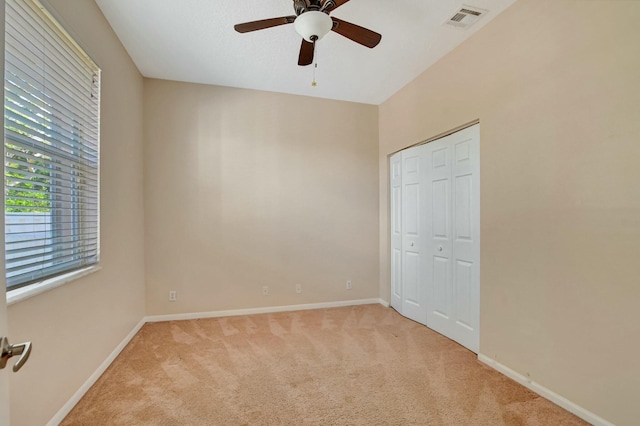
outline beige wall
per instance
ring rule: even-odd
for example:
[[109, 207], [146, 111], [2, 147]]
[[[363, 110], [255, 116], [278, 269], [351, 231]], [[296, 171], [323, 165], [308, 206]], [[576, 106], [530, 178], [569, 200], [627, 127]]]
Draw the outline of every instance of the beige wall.
[[34, 345], [30, 360], [18, 374], [11, 374], [11, 425], [43, 425], [54, 415], [144, 316], [142, 129], [142, 78], [93, 1], [79, 0], [50, 0], [53, 9], [102, 69], [101, 136], [101, 271], [87, 277], [9, 307], [8, 312], [12, 341], [32, 340]]
[[[151, 315], [314, 303], [379, 297], [378, 256], [378, 114], [375, 106], [264, 92], [145, 79], [144, 111], [145, 135], [145, 206], [147, 313]], [[168, 290], [178, 291], [178, 302], [168, 302]], [[344, 285], [349, 278], [353, 283], [353, 290], [347, 291]], [[262, 296], [262, 288], [269, 285], [270, 296]], [[302, 294], [295, 294], [295, 286], [302, 283]]]
[[481, 352], [610, 421], [620, 425], [638, 424], [637, 398], [640, 391], [640, 323], [636, 314], [640, 297], [640, 166], [640, 55], [636, 54], [640, 37], [636, 16], [640, 15], [640, 1], [554, 1], [520, 0], [477, 34], [383, 104], [380, 108], [380, 147], [381, 295], [389, 297], [387, 154], [473, 120], [481, 120]]

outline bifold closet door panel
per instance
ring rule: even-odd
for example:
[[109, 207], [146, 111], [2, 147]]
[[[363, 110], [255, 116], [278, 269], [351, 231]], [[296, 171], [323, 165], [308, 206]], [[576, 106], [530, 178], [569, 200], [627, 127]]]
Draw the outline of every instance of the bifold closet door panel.
[[477, 353], [479, 349], [479, 249], [479, 227], [480, 223], [479, 206], [479, 126], [475, 125], [426, 145], [426, 158], [429, 165], [426, 191], [427, 205], [427, 242], [425, 247], [427, 268], [427, 325]]
[[479, 124], [451, 135], [452, 155], [452, 222], [453, 242], [452, 283], [454, 296], [452, 310], [453, 314], [454, 340], [475, 352], [479, 352], [480, 264], [480, 211], [480, 177]]
[[452, 251], [451, 224], [451, 213], [452, 209], [451, 196], [451, 148], [446, 138], [431, 142], [426, 145], [425, 157], [428, 165], [426, 188], [425, 194], [427, 207], [426, 224], [426, 231], [427, 241], [425, 249], [425, 260], [428, 271], [425, 284], [427, 291], [427, 325], [442, 334], [452, 338], [452, 302], [453, 296], [451, 265]]
[[403, 295], [402, 288], [402, 153], [397, 153], [390, 158], [390, 238], [391, 245], [390, 256], [391, 282], [391, 299], [390, 303], [393, 308], [402, 314], [402, 299]]
[[425, 241], [424, 228], [424, 204], [423, 185], [425, 171], [424, 167], [423, 146], [418, 146], [402, 151], [402, 264], [402, 314], [407, 317], [422, 324], [426, 324], [426, 296], [423, 246]]

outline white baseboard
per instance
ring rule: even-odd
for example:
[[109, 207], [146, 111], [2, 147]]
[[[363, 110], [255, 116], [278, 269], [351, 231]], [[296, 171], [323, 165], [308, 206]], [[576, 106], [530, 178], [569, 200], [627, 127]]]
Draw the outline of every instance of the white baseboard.
[[51, 419], [47, 424], [47, 426], [58, 426], [86, 393], [95, 383], [137, 333], [145, 323], [144, 318], [132, 330], [96, 370], [74, 394]]
[[383, 306], [387, 308], [391, 307], [390, 306], [390, 303], [382, 299], [381, 300], [380, 298], [378, 303], [379, 303]]
[[385, 303], [382, 299], [376, 298], [365, 299], [331, 302], [280, 306], [231, 310], [191, 313], [160, 315], [148, 316], [144, 318], [144, 322], [156, 322], [212, 318], [247, 315], [284, 312], [317, 309], [322, 309], [371, 304], [381, 304], [385, 307]]
[[515, 381], [577, 416], [595, 426], [614, 426], [614, 424], [604, 419], [538, 383], [485, 355], [479, 353], [478, 360], [489, 366]]

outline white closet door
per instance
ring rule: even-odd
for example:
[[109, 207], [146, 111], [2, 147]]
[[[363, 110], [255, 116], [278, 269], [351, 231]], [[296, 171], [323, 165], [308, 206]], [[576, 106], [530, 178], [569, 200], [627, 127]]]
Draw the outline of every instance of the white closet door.
[[390, 197], [391, 251], [390, 255], [391, 265], [391, 306], [402, 314], [402, 153], [397, 153], [390, 158]]
[[424, 283], [424, 257], [422, 252], [425, 240], [424, 229], [424, 198], [422, 185], [424, 181], [424, 169], [423, 146], [419, 146], [402, 151], [402, 223], [401, 227], [402, 233], [402, 314], [407, 317], [422, 324], [426, 324], [426, 289]]
[[426, 196], [427, 212], [426, 246], [425, 250], [428, 273], [426, 279], [428, 291], [427, 300], [427, 326], [447, 336], [473, 351], [478, 352], [479, 344], [479, 205], [479, 124], [426, 145], [425, 157], [428, 163]]
[[427, 200], [426, 231], [427, 241], [425, 249], [425, 259], [427, 266], [426, 286], [428, 290], [427, 299], [427, 323], [429, 327], [448, 337], [452, 337], [451, 325], [452, 321], [452, 294], [451, 259], [452, 255], [451, 232], [451, 149], [445, 138], [431, 142], [426, 145], [426, 158], [428, 166], [426, 196]]
[[452, 197], [453, 209], [453, 266], [454, 318], [454, 339], [477, 354], [479, 350], [480, 262], [480, 193], [479, 124], [451, 135], [453, 161], [452, 166], [452, 173], [453, 193]]

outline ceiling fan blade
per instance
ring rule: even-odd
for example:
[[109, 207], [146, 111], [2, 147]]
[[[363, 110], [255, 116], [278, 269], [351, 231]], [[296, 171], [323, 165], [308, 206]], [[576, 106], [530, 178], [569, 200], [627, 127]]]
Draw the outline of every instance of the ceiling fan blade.
[[370, 48], [377, 46], [381, 40], [382, 36], [375, 32], [360, 26], [332, 17], [334, 24], [332, 30], [337, 33], [353, 41]]
[[[325, 10], [328, 12], [330, 12], [336, 9], [349, 1], [350, 0], [333, 0], [334, 5], [332, 6], [327, 7]], [[326, 3], [330, 0], [325, 0], [324, 4], [325, 3]]]
[[289, 24], [294, 22], [297, 16], [286, 16], [284, 17], [274, 18], [243, 23], [235, 25], [234, 28], [237, 32], [241, 33], [245, 33], [264, 29], [282, 25]]
[[309, 65], [313, 63], [314, 55], [314, 44], [307, 41], [303, 38], [302, 42], [299, 55], [298, 65], [305, 66]]

